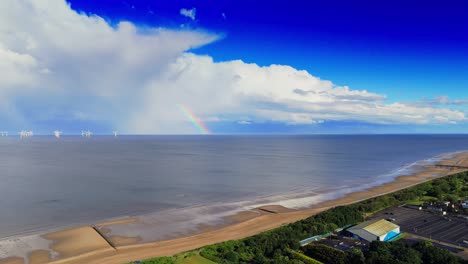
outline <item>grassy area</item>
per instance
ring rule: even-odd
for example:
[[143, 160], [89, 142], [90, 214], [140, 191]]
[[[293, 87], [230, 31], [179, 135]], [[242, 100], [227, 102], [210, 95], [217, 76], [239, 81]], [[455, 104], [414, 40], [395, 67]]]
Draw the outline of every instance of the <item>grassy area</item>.
[[293, 250], [290, 251], [294, 259], [296, 259], [304, 263], [309, 264], [323, 264], [323, 263], [315, 259], [305, 255], [303, 253]]
[[176, 262], [178, 264], [213, 264], [216, 262], [213, 262], [203, 257], [198, 254], [194, 255], [193, 256], [183, 260]]
[[405, 202], [409, 205], [414, 205], [419, 206], [423, 204], [424, 202], [433, 201], [437, 201], [437, 199], [436, 197], [428, 196], [423, 196], [423, 197], [416, 199]]
[[423, 205], [424, 201], [418, 200], [414, 200], [406, 202], [406, 204], [410, 205], [419, 206]]
[[188, 252], [180, 254], [170, 257], [161, 257], [144, 260], [142, 263], [145, 264], [214, 264], [216, 263], [201, 256], [200, 256], [198, 251], [191, 251], [193, 252]]

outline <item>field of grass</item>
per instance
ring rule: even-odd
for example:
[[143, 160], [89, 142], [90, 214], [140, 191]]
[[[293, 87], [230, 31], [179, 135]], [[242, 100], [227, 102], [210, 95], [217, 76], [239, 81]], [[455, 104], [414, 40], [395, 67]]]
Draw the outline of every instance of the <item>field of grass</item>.
[[170, 257], [164, 257], [149, 259], [142, 261], [142, 264], [214, 264], [216, 263], [203, 257], [199, 255], [199, 252], [187, 252], [185, 253], [180, 254]]
[[192, 256], [185, 259], [181, 259], [176, 262], [178, 264], [214, 264], [216, 263], [203, 257], [198, 254], [196, 254]]
[[410, 205], [414, 205], [419, 206], [423, 204], [424, 202], [431, 201], [437, 201], [437, 198], [430, 196], [424, 196], [419, 199], [411, 200], [406, 202], [406, 204]]

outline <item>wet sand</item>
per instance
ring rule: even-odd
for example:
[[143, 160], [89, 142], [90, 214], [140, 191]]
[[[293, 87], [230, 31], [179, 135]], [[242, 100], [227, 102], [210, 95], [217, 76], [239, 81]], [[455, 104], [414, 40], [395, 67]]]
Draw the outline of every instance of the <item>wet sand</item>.
[[97, 226], [110, 226], [115, 225], [126, 224], [138, 222], [138, 219], [134, 218], [125, 218], [121, 219], [113, 220], [101, 222], [94, 224]]
[[[335, 206], [349, 204], [395, 191], [424, 182], [428, 180], [460, 172], [467, 169], [433, 166], [425, 166], [424, 171], [407, 176], [400, 176], [391, 182], [365, 190], [351, 193], [341, 198], [319, 203], [308, 209], [300, 210], [294, 210], [280, 206], [270, 205], [258, 209], [242, 212], [225, 218], [233, 224], [228, 225], [224, 224], [213, 226], [202, 226], [195, 232], [190, 235], [180, 233], [181, 237], [157, 242], [141, 243], [141, 239], [137, 237], [129, 237], [112, 235], [112, 228], [116, 226], [132, 228], [138, 222], [138, 218], [130, 218], [102, 223], [94, 225], [100, 232], [92, 227], [83, 227], [50, 233], [40, 236], [52, 242], [48, 253], [32, 248], [28, 255], [29, 263], [45, 263], [51, 261], [53, 255], [53, 263], [124, 263], [151, 257], [171, 255], [201, 247], [207, 245], [235, 239], [243, 238], [293, 222], [303, 219]], [[462, 152], [440, 163], [444, 165], [454, 165], [462, 167], [468, 167], [468, 152]], [[3, 254], [6, 258], [0, 260], [0, 264], [9, 263], [25, 263], [22, 258]], [[165, 228], [162, 226], [154, 226], [154, 228]]]
[[65, 258], [93, 251], [106, 250], [112, 249], [108, 242], [92, 228], [87, 226], [85, 227], [76, 228], [47, 234], [43, 236], [45, 238], [54, 242], [51, 247], [52, 250], [60, 253], [60, 257]]

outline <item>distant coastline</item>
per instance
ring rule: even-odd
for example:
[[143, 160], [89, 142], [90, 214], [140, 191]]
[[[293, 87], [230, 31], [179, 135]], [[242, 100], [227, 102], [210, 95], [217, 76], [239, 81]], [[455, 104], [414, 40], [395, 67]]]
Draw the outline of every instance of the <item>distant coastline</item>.
[[[191, 233], [184, 233], [175, 238], [153, 242], [142, 242], [141, 238], [122, 235], [113, 235], [113, 230], [121, 230], [138, 228], [139, 218], [129, 218], [106, 222], [44, 234], [32, 235], [17, 239], [17, 243], [27, 241], [32, 245], [37, 247], [21, 253], [21, 247], [17, 248], [12, 255], [1, 255], [0, 263], [23, 263], [23, 258], [28, 258], [30, 262], [38, 263], [52, 261], [56, 263], [122, 263], [137, 259], [175, 254], [210, 244], [228, 240], [242, 238], [277, 227], [283, 224], [294, 222], [335, 206], [349, 204], [402, 189], [436, 178], [464, 171], [463, 167], [468, 167], [468, 151], [440, 155], [435, 159], [422, 165], [421, 168], [409, 175], [399, 176], [392, 181], [375, 186], [371, 186], [364, 190], [355, 191], [334, 199], [322, 201], [306, 209], [289, 209], [283, 206], [274, 204], [240, 212], [234, 215], [228, 216], [218, 225], [200, 226]], [[4, 249], [9, 247], [3, 239], [0, 244]], [[17, 246], [14, 241], [10, 241], [10, 248]], [[148, 228], [161, 228], [161, 226], [149, 226]]]

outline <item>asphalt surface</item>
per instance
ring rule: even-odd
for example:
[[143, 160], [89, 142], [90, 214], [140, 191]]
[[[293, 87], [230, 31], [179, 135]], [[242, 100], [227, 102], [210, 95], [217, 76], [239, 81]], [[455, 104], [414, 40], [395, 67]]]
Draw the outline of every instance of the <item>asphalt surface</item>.
[[391, 218], [396, 219], [392, 222], [399, 225], [402, 232], [410, 233], [425, 237], [430, 239], [468, 248], [467, 244], [463, 243], [463, 240], [468, 241], [468, 220], [449, 216], [444, 216], [420, 210], [401, 207], [395, 207], [378, 212], [368, 219], [386, 219]]
[[345, 251], [350, 250], [354, 248], [359, 248], [364, 251], [366, 251], [369, 244], [365, 241], [360, 241], [350, 238], [342, 236], [332, 236], [327, 238], [321, 239], [313, 243], [323, 244], [340, 250]]

